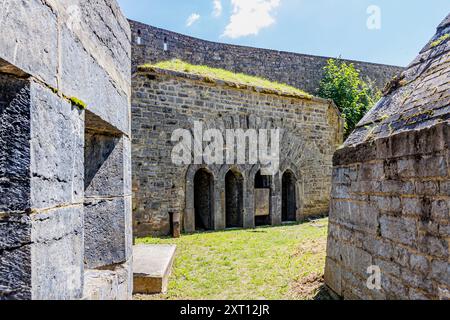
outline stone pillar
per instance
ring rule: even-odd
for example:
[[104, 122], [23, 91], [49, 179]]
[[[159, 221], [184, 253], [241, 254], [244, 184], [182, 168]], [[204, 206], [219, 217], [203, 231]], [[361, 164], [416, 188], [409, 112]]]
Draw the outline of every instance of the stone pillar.
[[0, 75], [0, 151], [0, 299], [77, 299], [82, 297], [83, 271], [83, 156], [84, 113], [56, 95], [48, 88], [28, 79], [21, 79], [11, 75]]
[[226, 226], [226, 211], [225, 190], [225, 186], [224, 177], [222, 180], [220, 175], [218, 180], [216, 178], [215, 185], [214, 207], [215, 215], [215, 230], [225, 230]]
[[281, 181], [281, 177], [280, 173], [277, 173], [276, 175], [272, 177], [273, 181], [272, 180], [271, 191], [271, 204], [270, 202], [271, 210], [271, 224], [274, 226], [282, 224], [282, 213], [281, 198], [282, 190]]
[[131, 224], [131, 164], [130, 127], [131, 55], [129, 25], [114, 1], [96, 2], [86, 0], [26, 1], [4, 0], [3, 7], [8, 9], [0, 21], [0, 133], [0, 299], [78, 299], [82, 298], [129, 299], [132, 293], [131, 250], [132, 237]]

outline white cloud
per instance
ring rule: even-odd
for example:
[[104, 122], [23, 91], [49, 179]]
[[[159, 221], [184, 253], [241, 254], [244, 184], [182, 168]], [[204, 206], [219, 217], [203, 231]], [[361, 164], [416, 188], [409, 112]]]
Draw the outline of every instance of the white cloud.
[[237, 38], [252, 35], [257, 35], [261, 29], [268, 27], [275, 23], [275, 19], [273, 16], [274, 11], [280, 4], [281, 0], [231, 0], [233, 11], [229, 23], [226, 27], [223, 36], [231, 38]]
[[213, 16], [218, 17], [220, 17], [223, 9], [221, 0], [213, 0], [214, 10], [213, 12]]
[[189, 27], [191, 26], [200, 19], [201, 16], [199, 14], [195, 13], [194, 13], [192, 14], [188, 17], [188, 18], [186, 22], [186, 26]]

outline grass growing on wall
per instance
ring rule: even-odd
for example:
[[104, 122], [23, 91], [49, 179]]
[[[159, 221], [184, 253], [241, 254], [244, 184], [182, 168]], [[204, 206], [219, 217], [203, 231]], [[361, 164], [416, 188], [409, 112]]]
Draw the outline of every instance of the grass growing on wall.
[[312, 222], [301, 224], [277, 227], [258, 228], [253, 230], [236, 230], [185, 235], [178, 239], [168, 239], [146, 238], [138, 240], [138, 243], [153, 244], [177, 244], [177, 251], [173, 272], [170, 279], [168, 294], [148, 296], [138, 295], [135, 299], [248, 299], [252, 300], [261, 299], [315, 299], [319, 293], [320, 298], [328, 298], [321, 290], [326, 251], [326, 242], [328, 219], [323, 219]]
[[161, 62], [154, 64], [147, 64], [140, 67], [146, 68], [147, 67], [186, 73], [193, 74], [207, 78], [225, 81], [243, 85], [263, 88], [297, 96], [310, 97], [312, 96], [307, 93], [294, 87], [284, 84], [272, 81], [258, 77], [240, 73], [235, 73], [222, 69], [199, 65], [193, 65], [177, 59]]

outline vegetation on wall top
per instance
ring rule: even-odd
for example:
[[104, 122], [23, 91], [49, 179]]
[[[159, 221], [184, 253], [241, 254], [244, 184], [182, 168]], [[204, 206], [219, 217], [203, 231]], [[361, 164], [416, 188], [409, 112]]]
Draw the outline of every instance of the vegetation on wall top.
[[272, 81], [258, 77], [240, 73], [234, 73], [230, 71], [218, 68], [214, 68], [202, 65], [193, 65], [175, 58], [174, 60], [165, 61], [154, 64], [146, 64], [141, 66], [141, 68], [152, 68], [172, 71], [186, 73], [200, 76], [215, 82], [212, 80], [220, 80], [237, 84], [238, 89], [239, 85], [257, 87], [269, 90], [278, 91], [285, 94], [307, 98], [312, 97], [307, 93], [294, 87], [284, 84]]

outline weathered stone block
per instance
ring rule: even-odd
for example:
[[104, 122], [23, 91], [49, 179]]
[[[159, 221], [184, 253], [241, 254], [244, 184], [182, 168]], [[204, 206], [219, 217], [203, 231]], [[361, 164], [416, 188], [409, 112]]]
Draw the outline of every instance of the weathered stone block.
[[31, 247], [32, 265], [33, 274], [32, 283], [32, 298], [37, 300], [54, 299], [61, 299], [66, 300], [82, 298], [83, 260], [83, 208], [80, 204], [78, 207], [61, 208], [33, 216], [32, 233], [31, 239], [33, 243]]
[[429, 270], [430, 265], [428, 260], [425, 256], [413, 254], [411, 254], [410, 258], [410, 262], [409, 262], [411, 270], [414, 272], [419, 272], [423, 274], [427, 274]]
[[31, 152], [30, 175], [31, 193], [30, 198], [32, 207], [38, 209], [48, 208], [75, 203], [81, 203], [83, 198], [83, 152], [84, 116], [82, 112], [65, 100], [55, 95], [51, 90], [36, 83], [31, 83]]
[[381, 233], [382, 236], [395, 242], [399, 242], [401, 243], [415, 248], [418, 235], [417, 237], [417, 228], [414, 220], [410, 220], [405, 218], [400, 218], [389, 216], [383, 216], [379, 218], [380, 223]]
[[119, 136], [114, 136], [95, 133], [87, 130], [85, 137], [85, 150], [84, 154], [85, 162], [85, 176], [84, 185], [86, 197], [104, 197], [123, 196], [125, 193], [124, 150], [123, 139]]
[[124, 264], [114, 267], [110, 270], [86, 270], [84, 277], [84, 293], [83, 298], [89, 300], [130, 300], [132, 296], [132, 278], [131, 261], [127, 261]]
[[32, 299], [32, 294], [31, 257], [31, 249], [30, 245], [25, 244], [12, 250], [3, 250], [0, 254], [0, 300]]
[[338, 264], [333, 260], [329, 258], [326, 259], [325, 274], [325, 281], [330, 288], [338, 295], [342, 295], [342, 291], [341, 282], [342, 284], [341, 275], [342, 271], [340, 265]]
[[109, 123], [121, 131], [128, 134], [130, 130], [129, 126], [128, 103], [127, 92], [119, 90], [115, 87], [108, 74], [82, 45], [71, 31], [65, 27], [62, 27], [61, 36], [61, 54], [62, 60], [61, 67], [61, 89], [67, 96], [74, 96], [86, 102], [90, 111], [102, 118], [105, 122]]
[[30, 191], [30, 181], [29, 177], [30, 167], [30, 145], [29, 141], [31, 136], [30, 119], [30, 82], [13, 76], [0, 74], [0, 211], [22, 211], [27, 209], [30, 205], [29, 201]]
[[56, 88], [57, 78], [58, 50], [57, 46], [58, 38], [57, 32], [58, 27], [57, 16], [52, 8], [37, 0], [23, 1], [7, 0], [2, 3], [2, 10], [0, 14], [0, 29], [4, 31], [0, 35], [0, 58], [5, 60], [21, 69], [25, 72], [31, 74], [44, 81], [50, 85]]
[[116, 198], [114, 199], [103, 199], [99, 200], [95, 199], [85, 200], [84, 212], [85, 216], [84, 220], [85, 226], [85, 263], [87, 268], [90, 269], [114, 264], [122, 262], [126, 260], [126, 237], [125, 232], [126, 228], [125, 211], [125, 200], [122, 198]]
[[168, 289], [169, 278], [172, 270], [172, 267], [175, 257], [176, 246], [168, 245], [140, 245], [134, 246], [135, 262], [133, 267], [134, 289], [134, 293], [147, 294], [166, 293]]
[[383, 275], [381, 279], [381, 285], [383, 290], [386, 294], [386, 298], [389, 300], [405, 300], [408, 295], [407, 288], [402, 282], [402, 281], [394, 277], [386, 275]]

